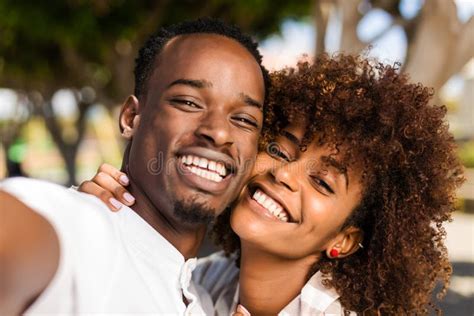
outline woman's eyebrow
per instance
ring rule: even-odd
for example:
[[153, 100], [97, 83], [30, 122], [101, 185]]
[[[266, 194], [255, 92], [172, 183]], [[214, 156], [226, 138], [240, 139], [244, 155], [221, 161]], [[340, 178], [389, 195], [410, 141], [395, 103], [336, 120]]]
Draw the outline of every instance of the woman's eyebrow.
[[285, 137], [290, 141], [299, 147], [301, 143], [299, 139], [296, 136], [289, 132], [285, 130], [282, 130], [281, 133], [281, 135]]

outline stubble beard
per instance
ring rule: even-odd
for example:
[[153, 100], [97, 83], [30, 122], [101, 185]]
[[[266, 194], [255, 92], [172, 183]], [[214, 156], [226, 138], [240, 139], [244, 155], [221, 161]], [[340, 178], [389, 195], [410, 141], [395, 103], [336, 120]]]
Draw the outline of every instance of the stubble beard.
[[215, 219], [216, 210], [214, 208], [210, 207], [204, 203], [196, 201], [196, 200], [192, 198], [187, 200], [174, 200], [174, 213], [175, 217], [181, 221], [186, 224], [202, 224], [207, 225]]

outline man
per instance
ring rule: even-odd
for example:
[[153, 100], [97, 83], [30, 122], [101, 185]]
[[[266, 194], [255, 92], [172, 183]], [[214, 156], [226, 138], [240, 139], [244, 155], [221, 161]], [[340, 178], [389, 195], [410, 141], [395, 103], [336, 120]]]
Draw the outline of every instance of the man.
[[105, 211], [106, 206], [94, 198], [44, 182], [24, 179], [7, 180], [0, 184], [0, 279], [0, 314], [35, 313], [101, 313], [120, 312], [172, 314], [204, 313], [210, 302], [198, 298], [197, 289], [190, 281], [196, 253], [205, 234], [207, 223], [220, 213], [235, 198], [249, 174], [257, 151], [257, 143], [263, 120], [263, 106], [267, 74], [261, 65], [261, 58], [254, 42], [235, 28], [210, 19], [204, 19], [177, 25], [161, 30], [140, 50], [135, 69], [135, 93], [125, 101], [120, 116], [121, 133], [129, 142], [123, 158], [123, 168], [130, 177], [130, 191], [137, 198], [133, 208], [115, 214]]

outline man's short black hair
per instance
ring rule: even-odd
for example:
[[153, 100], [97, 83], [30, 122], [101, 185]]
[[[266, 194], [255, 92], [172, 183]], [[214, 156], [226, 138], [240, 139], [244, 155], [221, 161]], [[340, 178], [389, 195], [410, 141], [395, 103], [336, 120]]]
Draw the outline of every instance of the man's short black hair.
[[156, 58], [161, 52], [166, 44], [175, 37], [181, 35], [201, 33], [221, 35], [234, 40], [238, 42], [248, 50], [259, 64], [263, 75], [265, 87], [265, 96], [269, 85], [269, 80], [268, 71], [262, 66], [262, 57], [257, 47], [258, 45], [251, 37], [243, 33], [237, 26], [228, 24], [218, 19], [206, 18], [201, 18], [196, 20], [184, 22], [161, 28], [145, 42], [144, 46], [139, 51], [138, 56], [135, 62], [135, 94], [138, 98], [147, 91], [147, 82], [154, 68]]

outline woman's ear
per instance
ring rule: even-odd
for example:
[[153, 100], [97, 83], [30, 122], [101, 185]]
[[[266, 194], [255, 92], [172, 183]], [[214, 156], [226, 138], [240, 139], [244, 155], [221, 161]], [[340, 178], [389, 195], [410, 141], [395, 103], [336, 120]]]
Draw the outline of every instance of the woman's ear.
[[140, 119], [139, 108], [139, 101], [134, 95], [130, 95], [123, 104], [121, 108], [119, 119], [120, 128], [122, 136], [127, 139], [131, 140], [139, 124]]
[[329, 245], [326, 249], [326, 255], [330, 258], [343, 258], [348, 256], [352, 254], [358, 250], [361, 246], [363, 238], [363, 233], [360, 229], [353, 226], [349, 226], [341, 231], [329, 244]]

